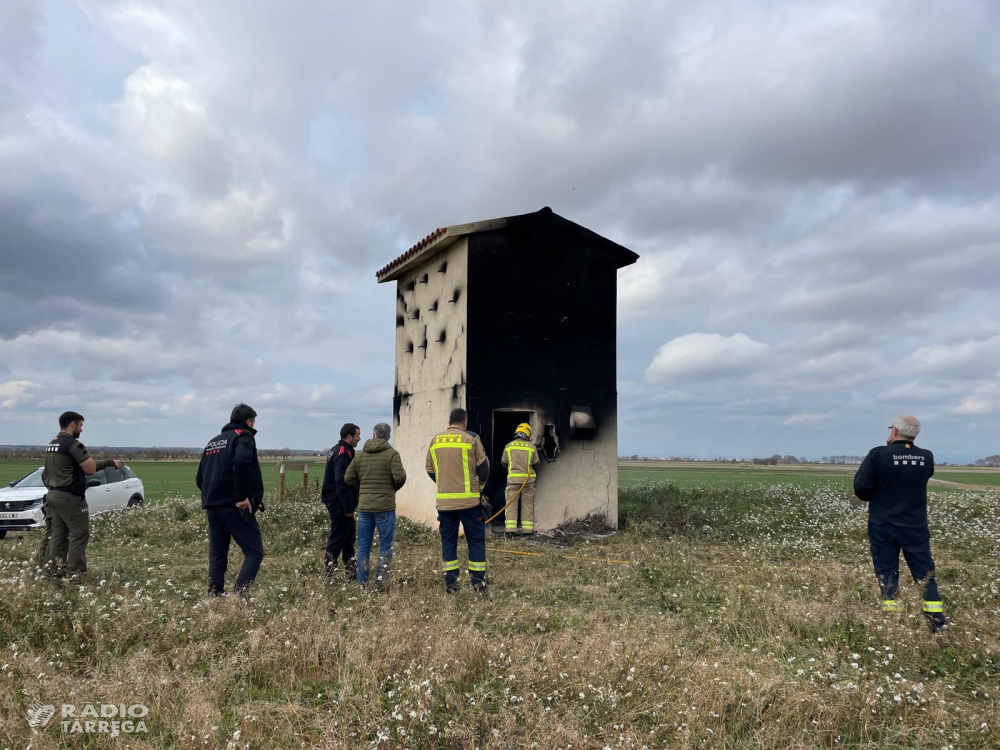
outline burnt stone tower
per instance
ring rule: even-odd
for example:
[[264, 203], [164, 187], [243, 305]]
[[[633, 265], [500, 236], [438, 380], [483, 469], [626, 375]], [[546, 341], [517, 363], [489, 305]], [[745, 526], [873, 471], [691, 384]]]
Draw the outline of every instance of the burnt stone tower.
[[449, 410], [460, 405], [469, 411], [469, 429], [480, 434], [493, 469], [486, 490], [496, 511], [503, 507], [506, 473], [499, 460], [518, 423], [529, 422], [542, 459], [537, 479], [536, 526], [541, 531], [589, 514], [602, 514], [617, 527], [616, 271], [638, 260], [637, 254], [544, 208], [535, 213], [437, 229], [377, 273], [379, 283], [397, 281], [394, 445], [400, 452], [410, 480], [396, 497], [400, 514], [430, 524], [436, 520], [433, 484], [424, 471], [425, 455], [432, 436], [447, 427]]

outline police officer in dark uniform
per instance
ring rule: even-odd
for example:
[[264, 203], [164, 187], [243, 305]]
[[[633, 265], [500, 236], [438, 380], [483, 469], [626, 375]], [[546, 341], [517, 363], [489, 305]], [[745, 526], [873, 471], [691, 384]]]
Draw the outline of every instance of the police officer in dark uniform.
[[358, 503], [358, 491], [344, 481], [344, 476], [355, 455], [356, 447], [360, 441], [360, 428], [352, 423], [347, 423], [340, 429], [340, 440], [331, 451], [326, 466], [322, 489], [322, 500], [329, 513], [331, 525], [325, 553], [325, 569], [327, 577], [334, 575], [338, 565], [338, 559], [342, 557], [348, 580], [354, 580], [356, 573], [355, 545], [356, 531], [355, 511]]
[[224, 582], [231, 539], [235, 541], [244, 554], [244, 561], [234, 587], [234, 592], [241, 593], [254, 581], [264, 556], [264, 551], [256, 513], [265, 510], [263, 503], [264, 486], [255, 443], [255, 421], [257, 414], [251, 407], [241, 403], [232, 410], [230, 421], [205, 447], [196, 476], [196, 483], [202, 494], [202, 506], [207, 513], [209, 544], [209, 595], [224, 594]]
[[78, 439], [84, 427], [84, 417], [75, 411], [66, 411], [59, 418], [60, 432], [46, 448], [42, 480], [48, 491], [43, 504], [43, 511], [46, 518], [46, 533], [40, 552], [40, 563], [50, 565], [50, 571], [57, 575], [83, 573], [87, 570], [86, 549], [89, 539], [89, 510], [85, 499], [86, 479], [97, 471], [112, 466], [121, 469], [121, 460], [95, 461], [89, 454], [86, 447]]
[[868, 503], [869, 516], [868, 532], [872, 557], [883, 600], [883, 610], [889, 612], [899, 609], [895, 597], [898, 588], [899, 568], [899, 551], [903, 554], [914, 580], [923, 587], [923, 612], [935, 632], [947, 625], [935, 577], [935, 566], [931, 555], [927, 513], [927, 484], [934, 471], [934, 461], [932, 452], [915, 446], [914, 441], [920, 430], [920, 422], [912, 416], [900, 416], [893, 421], [886, 445], [873, 448], [863, 461], [854, 478], [854, 492], [859, 499]]

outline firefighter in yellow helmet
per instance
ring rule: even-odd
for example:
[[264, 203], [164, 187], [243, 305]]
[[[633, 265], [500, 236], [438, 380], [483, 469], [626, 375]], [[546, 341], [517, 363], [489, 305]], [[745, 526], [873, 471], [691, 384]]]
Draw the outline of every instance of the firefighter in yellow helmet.
[[[505, 500], [508, 504], [520, 492], [517, 504], [513, 504], [507, 509], [505, 519], [505, 532], [511, 533], [533, 534], [535, 530], [535, 516], [534, 512], [536, 468], [539, 462], [537, 450], [530, 440], [532, 432], [530, 425], [523, 423], [516, 428], [515, 439], [505, 446], [501, 462], [508, 469]], [[520, 532], [518, 532], [518, 503], [520, 507]]]
[[483, 445], [478, 435], [468, 430], [468, 414], [463, 408], [455, 408], [450, 412], [448, 429], [433, 437], [426, 458], [426, 471], [436, 486], [436, 503], [440, 528], [445, 585], [448, 594], [458, 591], [459, 567], [457, 548], [459, 523], [464, 530], [468, 546], [468, 571], [473, 588], [480, 593], [486, 593], [486, 533], [484, 508], [480, 501], [480, 494], [488, 479], [490, 467]]

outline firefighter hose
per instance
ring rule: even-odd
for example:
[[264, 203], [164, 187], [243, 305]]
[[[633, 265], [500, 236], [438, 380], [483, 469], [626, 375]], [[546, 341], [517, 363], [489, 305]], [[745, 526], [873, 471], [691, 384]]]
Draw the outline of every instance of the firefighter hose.
[[[524, 488], [528, 482], [529, 476], [526, 475], [524, 481], [510, 501], [499, 511], [484, 522], [484, 525], [488, 525], [492, 521], [500, 515], [505, 512], [507, 508], [515, 502], [520, 496]], [[530, 468], [529, 473], [530, 475]]]

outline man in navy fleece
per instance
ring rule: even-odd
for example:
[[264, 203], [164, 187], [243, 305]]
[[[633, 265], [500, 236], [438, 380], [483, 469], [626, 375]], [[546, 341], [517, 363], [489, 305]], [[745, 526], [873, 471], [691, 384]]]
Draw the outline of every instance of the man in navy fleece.
[[899, 551], [903, 554], [914, 580], [923, 587], [923, 612], [935, 632], [947, 626], [935, 576], [935, 566], [931, 555], [927, 513], [927, 484], [934, 471], [934, 461], [932, 452], [915, 446], [914, 441], [920, 430], [920, 423], [914, 416], [898, 416], [892, 423], [886, 445], [873, 448], [863, 461], [854, 478], [854, 492], [859, 499], [868, 503], [869, 516], [868, 533], [874, 567], [881, 591], [884, 612], [899, 609], [895, 599], [899, 576]]

